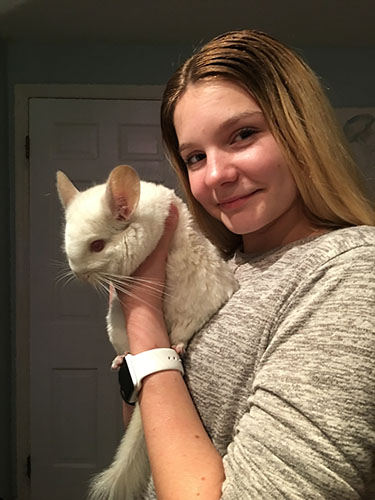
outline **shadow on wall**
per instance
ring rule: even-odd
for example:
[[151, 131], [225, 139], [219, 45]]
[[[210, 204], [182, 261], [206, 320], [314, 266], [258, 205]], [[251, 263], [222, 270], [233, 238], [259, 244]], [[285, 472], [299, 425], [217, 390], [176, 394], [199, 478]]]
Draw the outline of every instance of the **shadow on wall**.
[[348, 141], [353, 155], [363, 175], [368, 192], [371, 198], [375, 200], [375, 108], [343, 108], [338, 111], [338, 116], [340, 121], [343, 125], [343, 130]]

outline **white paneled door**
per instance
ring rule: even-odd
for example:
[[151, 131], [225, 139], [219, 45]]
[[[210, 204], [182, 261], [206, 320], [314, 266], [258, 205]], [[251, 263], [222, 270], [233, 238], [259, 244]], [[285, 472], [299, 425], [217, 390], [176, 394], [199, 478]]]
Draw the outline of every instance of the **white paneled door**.
[[159, 125], [160, 100], [53, 99], [30, 99], [30, 215], [31, 353], [31, 500], [83, 500], [86, 496], [88, 481], [92, 475], [110, 463], [122, 432], [121, 405], [116, 376], [108, 369], [114, 353], [105, 333], [106, 299], [97, 295], [89, 286], [72, 282], [65, 285], [57, 279], [64, 257], [62, 250], [62, 212], [55, 188], [56, 170], [64, 170], [80, 189], [104, 180], [115, 165], [126, 163], [136, 167], [142, 179], [160, 182], [173, 187], [176, 181], [163, 155]]

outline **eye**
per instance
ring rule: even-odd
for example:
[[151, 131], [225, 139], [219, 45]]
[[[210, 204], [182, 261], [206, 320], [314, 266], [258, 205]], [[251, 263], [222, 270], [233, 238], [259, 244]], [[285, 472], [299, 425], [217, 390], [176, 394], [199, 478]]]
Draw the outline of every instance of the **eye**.
[[96, 240], [90, 243], [90, 250], [93, 252], [100, 252], [104, 249], [105, 245], [105, 241], [100, 239], [101, 240]]
[[198, 154], [193, 154], [187, 157], [185, 161], [184, 159], [185, 164], [187, 167], [191, 167], [198, 163], [206, 158], [206, 154], [204, 153], [196, 153]]
[[246, 128], [241, 130], [235, 135], [235, 136], [233, 140], [234, 144], [236, 142], [241, 142], [239, 141], [245, 140], [252, 136], [255, 132], [255, 130], [254, 129]]

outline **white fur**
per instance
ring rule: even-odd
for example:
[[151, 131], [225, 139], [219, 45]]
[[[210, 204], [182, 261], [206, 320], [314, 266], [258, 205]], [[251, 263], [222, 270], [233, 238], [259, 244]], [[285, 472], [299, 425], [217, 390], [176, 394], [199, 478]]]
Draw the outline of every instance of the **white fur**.
[[[167, 262], [166, 297], [164, 304], [164, 314], [172, 344], [185, 346], [193, 335], [229, 298], [238, 287], [228, 266], [223, 260], [216, 249], [198, 230], [185, 204], [169, 188], [151, 183], [141, 182], [139, 202], [129, 219], [124, 222], [115, 219], [106, 199], [107, 184], [93, 187], [82, 193], [78, 193], [67, 203], [65, 238], [66, 251], [71, 269], [85, 279], [94, 284], [103, 271], [124, 276], [130, 276], [155, 247], [162, 234], [171, 202], [177, 206], [179, 213], [178, 225], [173, 238]], [[131, 422], [122, 440], [112, 465], [94, 479], [90, 493], [90, 500], [136, 500], [147, 482], [149, 475], [149, 467], [138, 406], [136, 406]], [[117, 353], [122, 354], [128, 350], [127, 338], [124, 329], [123, 313], [119, 301], [115, 296], [107, 316], [108, 335]], [[89, 243], [96, 239], [103, 239], [108, 242], [101, 253], [90, 252]], [[59, 186], [60, 196], [63, 202], [63, 197]]]

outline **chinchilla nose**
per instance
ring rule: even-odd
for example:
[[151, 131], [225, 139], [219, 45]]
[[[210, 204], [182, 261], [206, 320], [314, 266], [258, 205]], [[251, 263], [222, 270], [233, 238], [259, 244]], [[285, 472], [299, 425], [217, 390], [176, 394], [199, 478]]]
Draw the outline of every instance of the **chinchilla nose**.
[[74, 277], [82, 281], [88, 281], [89, 277], [90, 277], [90, 273], [86, 272], [88, 271], [83, 271], [78, 269], [73, 266], [71, 266], [72, 274], [73, 272]]
[[78, 273], [75, 273], [77, 278], [83, 281], [89, 281], [91, 276], [90, 273], [86, 272], [82, 272]]

